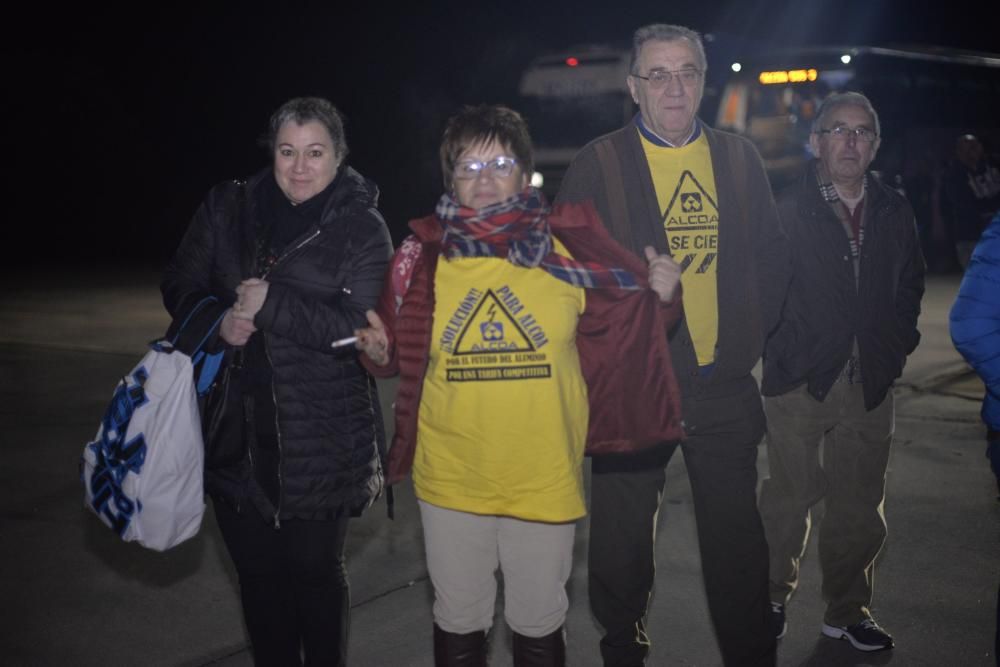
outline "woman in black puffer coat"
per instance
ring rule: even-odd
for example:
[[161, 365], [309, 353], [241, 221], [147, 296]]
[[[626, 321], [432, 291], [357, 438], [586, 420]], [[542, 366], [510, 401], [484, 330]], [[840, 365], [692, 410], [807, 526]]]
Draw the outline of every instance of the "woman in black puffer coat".
[[[382, 492], [384, 435], [375, 382], [358, 362], [354, 345], [337, 344], [366, 323], [365, 311], [375, 306], [392, 247], [386, 226], [376, 208], [378, 188], [342, 162], [348, 152], [339, 113], [326, 99], [299, 97], [284, 104], [271, 118], [268, 140], [274, 165], [242, 183], [229, 181], [214, 188], [199, 209], [165, 274], [161, 289], [167, 309], [177, 322], [196, 310], [198, 319], [213, 323], [221, 317], [216, 347], [224, 350], [238, 400], [227, 402], [226, 415], [242, 408], [217, 437], [206, 442], [206, 491], [212, 498], [220, 528], [239, 575], [244, 614], [257, 665], [305, 664], [342, 665], [346, 660], [349, 597], [343, 545], [349, 517], [357, 515]], [[216, 299], [213, 308], [194, 308], [208, 296]]]

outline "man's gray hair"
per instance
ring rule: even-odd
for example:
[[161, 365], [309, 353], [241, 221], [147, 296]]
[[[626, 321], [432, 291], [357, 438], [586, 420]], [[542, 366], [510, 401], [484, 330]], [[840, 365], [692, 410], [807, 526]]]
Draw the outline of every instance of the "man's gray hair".
[[684, 26], [665, 24], [651, 24], [639, 28], [634, 32], [629, 67], [629, 72], [634, 75], [638, 74], [636, 67], [643, 44], [649, 41], [658, 41], [671, 42], [679, 40], [687, 40], [691, 45], [698, 61], [697, 66], [704, 73], [707, 69], [707, 60], [701, 35], [697, 32]]
[[846, 106], [854, 106], [862, 108], [870, 115], [873, 121], [875, 134], [881, 136], [879, 117], [869, 99], [861, 93], [848, 91], [848, 92], [833, 93], [824, 99], [814, 120], [811, 129], [812, 133], [817, 133], [820, 129], [825, 129], [824, 124], [827, 118], [834, 110]]
[[293, 121], [298, 125], [303, 125], [314, 121], [319, 123], [325, 127], [331, 137], [333, 150], [338, 158], [342, 160], [346, 157], [348, 151], [343, 124], [343, 118], [341, 112], [328, 100], [318, 97], [301, 97], [291, 99], [280, 106], [271, 116], [267, 135], [262, 142], [272, 155], [273, 153], [278, 132], [285, 123]]

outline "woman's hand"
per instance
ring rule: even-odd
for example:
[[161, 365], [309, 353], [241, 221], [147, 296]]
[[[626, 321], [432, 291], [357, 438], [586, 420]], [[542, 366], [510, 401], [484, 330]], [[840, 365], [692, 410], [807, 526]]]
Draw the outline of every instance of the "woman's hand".
[[370, 326], [368, 328], [355, 330], [355, 334], [358, 338], [356, 348], [364, 353], [378, 366], [384, 366], [389, 363], [388, 340], [384, 324], [377, 314], [371, 309], [366, 312], [366, 317]]
[[241, 318], [231, 307], [226, 313], [220, 326], [220, 335], [224, 341], [230, 345], [237, 347], [241, 347], [245, 345], [252, 334], [257, 331], [251, 320]]
[[252, 321], [261, 308], [266, 298], [269, 286], [267, 281], [256, 278], [250, 278], [242, 282], [236, 289], [238, 299], [234, 308], [235, 318]]
[[648, 280], [650, 288], [656, 292], [662, 302], [672, 301], [676, 294], [682, 271], [681, 267], [668, 255], [658, 255], [655, 249], [651, 246], [646, 246], [644, 250], [649, 268]]

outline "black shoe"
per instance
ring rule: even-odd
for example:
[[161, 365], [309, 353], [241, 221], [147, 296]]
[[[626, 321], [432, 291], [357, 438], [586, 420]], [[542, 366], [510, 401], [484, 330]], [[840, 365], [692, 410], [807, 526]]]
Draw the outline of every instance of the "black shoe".
[[785, 610], [785, 605], [771, 601], [771, 622], [774, 633], [776, 639], [781, 639], [785, 636], [787, 629], [787, 624]]
[[858, 623], [844, 627], [833, 626], [824, 623], [822, 629], [823, 635], [836, 639], [847, 639], [857, 650], [869, 652], [884, 650], [893, 648], [894, 644], [892, 637], [886, 632], [872, 619], [866, 619]]

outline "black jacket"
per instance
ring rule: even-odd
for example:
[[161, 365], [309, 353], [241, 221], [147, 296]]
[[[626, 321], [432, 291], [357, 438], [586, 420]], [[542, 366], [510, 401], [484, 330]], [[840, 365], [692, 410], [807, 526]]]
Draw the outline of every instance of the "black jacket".
[[859, 278], [856, 286], [848, 235], [828, 203], [822, 198], [816, 178], [814, 164], [810, 164], [799, 182], [778, 197], [778, 212], [791, 249], [793, 271], [779, 326], [768, 341], [765, 352], [762, 388], [763, 395], [781, 395], [807, 382], [810, 395], [822, 401], [849, 360], [856, 337], [866, 408], [871, 410], [881, 402], [895, 379], [900, 377], [907, 355], [913, 351], [921, 338], [916, 326], [924, 287], [924, 264], [911, 207], [901, 195], [885, 186], [870, 174], [864, 205], [864, 238], [861, 250]]
[[942, 200], [942, 211], [955, 241], [977, 241], [994, 216], [1000, 209], [1000, 167], [994, 160], [984, 158], [976, 168], [971, 170], [956, 159], [949, 167], [944, 176], [944, 196]]
[[[343, 510], [357, 513], [380, 493], [383, 481], [380, 454], [384, 449], [383, 425], [374, 381], [359, 363], [353, 346], [331, 349], [330, 342], [352, 335], [354, 330], [366, 324], [365, 310], [375, 307], [392, 247], [385, 223], [376, 209], [377, 187], [349, 167], [343, 167], [318, 224], [290, 244], [264, 279], [270, 282], [267, 298], [253, 323], [265, 336], [265, 348], [271, 367], [278, 436], [280, 490], [276, 518], [298, 517], [317, 518], [335, 515]], [[211, 294], [219, 299], [215, 312], [199, 316], [208, 322], [235, 302], [235, 289], [243, 279], [259, 275], [255, 237], [260, 190], [265, 179], [273, 178], [269, 169], [250, 178], [241, 203], [241, 185], [229, 181], [212, 189], [198, 210], [166, 272], [161, 288], [165, 305], [175, 319], [182, 318], [200, 299]], [[234, 460], [222, 460], [206, 451], [206, 488], [238, 506], [248, 496], [254, 461], [249, 446]]]

